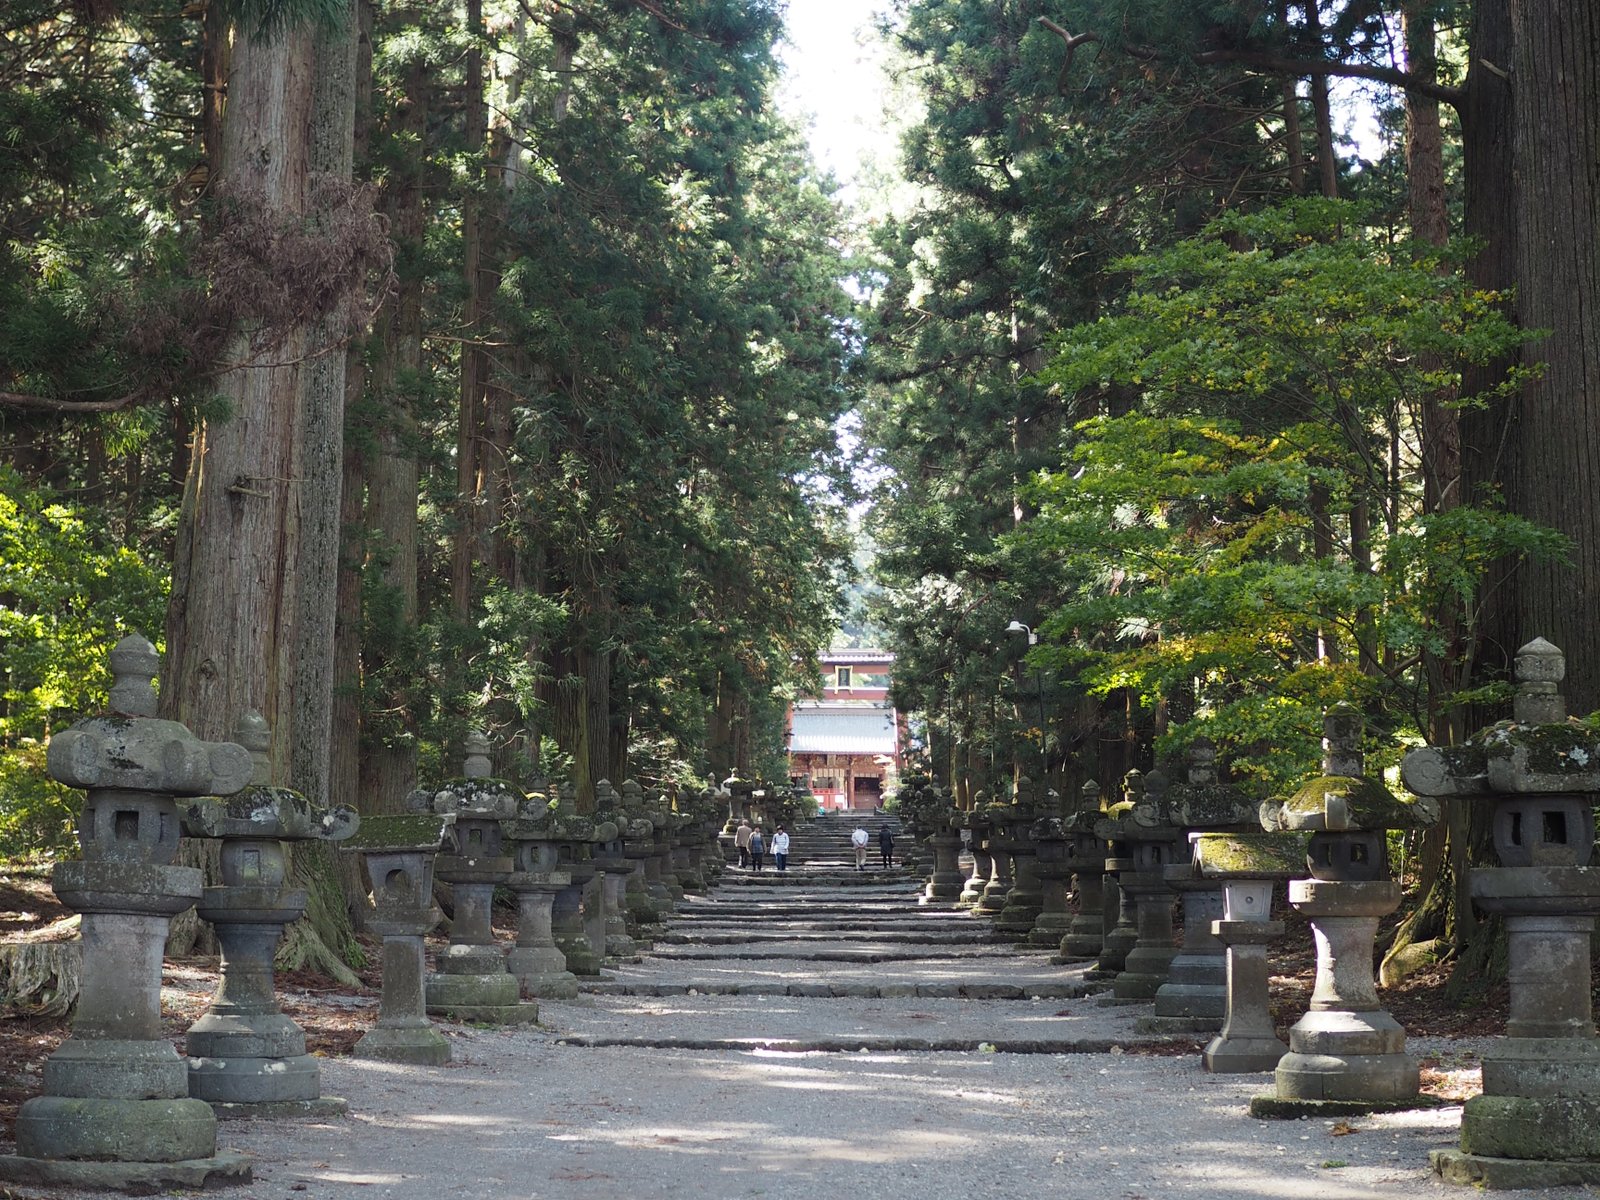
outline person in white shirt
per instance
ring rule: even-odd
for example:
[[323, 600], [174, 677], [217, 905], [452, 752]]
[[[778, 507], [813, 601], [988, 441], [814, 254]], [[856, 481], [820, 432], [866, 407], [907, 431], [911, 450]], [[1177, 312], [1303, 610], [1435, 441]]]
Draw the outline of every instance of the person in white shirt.
[[789, 846], [789, 836], [784, 827], [780, 825], [772, 838], [771, 847], [777, 872], [783, 873], [786, 869], [786, 862]]
[[858, 826], [851, 835], [851, 841], [855, 854], [856, 868], [859, 872], [865, 870], [869, 840], [869, 835], [865, 828]]

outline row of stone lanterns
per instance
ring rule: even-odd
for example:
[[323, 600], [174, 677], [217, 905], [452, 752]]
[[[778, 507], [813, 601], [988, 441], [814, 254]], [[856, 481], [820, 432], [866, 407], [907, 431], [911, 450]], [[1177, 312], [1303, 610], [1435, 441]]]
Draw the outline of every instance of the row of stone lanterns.
[[[1216, 782], [1213, 749], [1200, 742], [1182, 785], [1130, 772], [1122, 799], [1101, 811], [1097, 786], [1086, 784], [1077, 813], [1038, 819], [1020, 840], [1014, 813], [992, 804], [923, 821], [936, 852], [944, 827], [959, 828], [970, 838], [976, 870], [955, 902], [980, 913], [999, 914], [1025, 859], [1044, 886], [1044, 902], [1027, 940], [1048, 945], [1061, 929], [1066, 877], [1075, 881], [1080, 906], [1060, 934], [1061, 962], [1093, 959], [1120, 999], [1155, 999], [1157, 1021], [1222, 1023], [1203, 1056], [1211, 1071], [1274, 1071], [1275, 1093], [1252, 1106], [1261, 1115], [1358, 1111], [1415, 1104], [1419, 1090], [1418, 1066], [1405, 1052], [1405, 1032], [1380, 1003], [1371, 965], [1378, 922], [1398, 907], [1402, 893], [1387, 864], [1387, 836], [1437, 821], [1439, 799], [1490, 805], [1498, 867], [1473, 869], [1468, 884], [1475, 904], [1506, 919], [1510, 1013], [1506, 1033], [1484, 1057], [1484, 1093], [1465, 1105], [1459, 1150], [1435, 1152], [1434, 1167], [1448, 1180], [1501, 1188], [1600, 1183], [1600, 1049], [1591, 1006], [1591, 936], [1600, 901], [1600, 867], [1592, 866], [1595, 832], [1594, 795], [1600, 792], [1600, 728], [1568, 718], [1558, 688], [1566, 666], [1558, 648], [1536, 639], [1516, 656], [1517, 697], [1512, 718], [1477, 733], [1462, 747], [1411, 751], [1401, 775], [1418, 802], [1404, 802], [1364, 771], [1359, 713], [1337, 705], [1325, 717], [1323, 773], [1257, 813], [1266, 833], [1249, 829], [1250, 797]], [[1289, 904], [1308, 918], [1317, 946], [1317, 974], [1308, 1011], [1281, 1042], [1268, 1013], [1266, 947], [1284, 926], [1271, 919], [1271, 892], [1287, 879]], [[1170, 906], [1174, 892], [1184, 899], [1186, 933], [1181, 950], [1171, 940]], [[1118, 891], [1133, 899], [1134, 921]]]
[[[628, 913], [659, 919], [684, 886], [713, 876], [720, 867], [709, 797], [683, 796], [675, 809], [632, 783], [598, 786], [601, 813], [593, 818], [576, 815], [568, 789], [553, 804], [542, 784], [531, 796], [490, 774], [487, 739], [472, 736], [461, 777], [413, 795], [408, 814], [359, 819], [350, 807], [323, 808], [268, 781], [270, 734], [258, 715], [246, 714], [234, 742], [207, 743], [177, 723], [157, 719], [154, 680], [159, 660], [148, 640], [131, 635], [111, 652], [110, 713], [80, 722], [52, 738], [47, 761], [52, 778], [88, 792], [78, 829], [83, 858], [57, 864], [52, 885], [64, 903], [82, 915], [82, 982], [71, 1035], [44, 1064], [44, 1093], [23, 1104], [16, 1123], [17, 1155], [0, 1158], [0, 1180], [45, 1185], [156, 1189], [249, 1180], [248, 1159], [216, 1149], [220, 1117], [325, 1115], [345, 1109], [345, 1101], [320, 1094], [320, 1076], [301, 1031], [276, 1003], [272, 958], [286, 927], [304, 913], [308, 893], [290, 884], [288, 847], [296, 842], [342, 842], [365, 857], [375, 908], [368, 927], [384, 939], [383, 993], [377, 1022], [354, 1048], [358, 1056], [421, 1064], [448, 1062], [449, 1047], [426, 1014], [504, 1024], [534, 1019], [538, 1008], [522, 996], [575, 996], [577, 972], [597, 974], [603, 962], [637, 950]], [[222, 950], [221, 979], [208, 1011], [189, 1029], [187, 1059], [161, 1034], [159, 1003], [163, 950], [171, 918], [192, 906], [216, 927]], [[180, 834], [220, 842], [221, 884], [203, 888], [199, 869], [174, 865]], [[434, 878], [452, 885], [451, 937], [431, 976], [425, 973], [424, 939], [441, 918], [433, 897]], [[489, 924], [494, 888], [505, 885], [519, 897], [518, 944], [506, 955]], [[635, 880], [643, 904], [628, 904]]]
[[[82, 915], [82, 983], [70, 1037], [45, 1062], [43, 1094], [22, 1104], [16, 1123], [17, 1155], [0, 1159], [0, 1180], [51, 1185], [155, 1189], [249, 1180], [249, 1161], [217, 1148], [217, 1117], [339, 1111], [344, 1102], [321, 1096], [319, 1074], [300, 1030], [276, 1005], [271, 960], [284, 928], [304, 911], [307, 893], [288, 885], [285, 842], [342, 839], [356, 831], [357, 819], [348, 807], [325, 811], [296, 793], [266, 785], [268, 732], [258, 716], [247, 717], [238, 742], [204, 743], [181, 724], [159, 719], [153, 684], [159, 662], [151, 643], [135, 634], [120, 641], [109, 657], [114, 679], [108, 715], [83, 720], [51, 739], [46, 766], [53, 779], [88, 793], [77, 829], [83, 858], [57, 864], [51, 884], [62, 902]], [[171, 919], [198, 902], [201, 913], [215, 922], [223, 952], [221, 980], [208, 1012], [189, 1030], [190, 1057], [180, 1058], [160, 1030], [162, 954]], [[222, 885], [204, 888], [200, 869], [174, 865], [181, 832], [221, 841]]]

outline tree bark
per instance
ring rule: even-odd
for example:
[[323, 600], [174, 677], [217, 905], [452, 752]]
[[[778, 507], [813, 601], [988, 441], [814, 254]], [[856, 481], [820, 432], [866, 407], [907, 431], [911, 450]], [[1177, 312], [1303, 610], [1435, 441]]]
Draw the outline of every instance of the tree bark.
[[[403, 267], [377, 322], [373, 383], [374, 420], [372, 461], [369, 469], [366, 523], [373, 542], [374, 567], [386, 614], [382, 634], [363, 649], [369, 679], [383, 680], [396, 654], [416, 629], [419, 616], [417, 507], [420, 480], [414, 400], [423, 377], [422, 326], [422, 253], [426, 219], [423, 182], [431, 95], [428, 67], [418, 59], [406, 71], [398, 125], [407, 142], [417, 148], [402, 170], [395, 172], [382, 198]], [[405, 689], [368, 697], [387, 711], [389, 728], [398, 723], [400, 730], [363, 738], [362, 792], [372, 812], [398, 813], [417, 780], [416, 717]]]
[[467, 30], [470, 40], [464, 63], [464, 121], [470, 171], [462, 197], [462, 275], [466, 293], [460, 361], [460, 384], [457, 439], [458, 518], [452, 549], [451, 572], [452, 615], [459, 621], [466, 621], [471, 607], [473, 570], [486, 517], [483, 511], [484, 465], [480, 442], [485, 414], [485, 389], [490, 371], [487, 357], [474, 340], [482, 337], [485, 307], [482, 272], [482, 162], [487, 135], [487, 108], [484, 91], [482, 0], [467, 0]]
[[1600, 509], [1590, 501], [1600, 490], [1600, 345], [1600, 162], [1600, 11], [1585, 0], [1513, 0], [1510, 6], [1514, 50], [1512, 68], [1516, 196], [1518, 301], [1524, 327], [1551, 331], [1531, 346], [1530, 355], [1545, 362], [1543, 374], [1524, 383], [1515, 409], [1520, 431], [1520, 478], [1512, 509], [1533, 520], [1560, 530], [1572, 540], [1570, 563], [1527, 561], [1518, 570], [1518, 640], [1544, 636], [1567, 652], [1565, 691], [1570, 711], [1583, 715], [1600, 708], [1600, 638], [1591, 615], [1600, 593]]

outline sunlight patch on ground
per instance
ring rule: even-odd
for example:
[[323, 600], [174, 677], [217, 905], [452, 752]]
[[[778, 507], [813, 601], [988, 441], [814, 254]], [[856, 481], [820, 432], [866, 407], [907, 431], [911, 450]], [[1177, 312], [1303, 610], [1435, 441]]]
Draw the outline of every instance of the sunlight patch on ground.
[[415, 1124], [430, 1126], [479, 1128], [507, 1123], [497, 1118], [470, 1116], [459, 1114], [437, 1113], [417, 1113], [409, 1116], [408, 1120]]

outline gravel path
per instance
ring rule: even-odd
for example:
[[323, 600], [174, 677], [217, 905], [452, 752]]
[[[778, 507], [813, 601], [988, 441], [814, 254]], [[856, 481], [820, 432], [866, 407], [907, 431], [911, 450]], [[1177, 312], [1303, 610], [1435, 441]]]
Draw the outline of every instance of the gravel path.
[[[1270, 1089], [1270, 1076], [1209, 1076], [1192, 1049], [1159, 1048], [1134, 1028], [1150, 1005], [1112, 1005], [1084, 993], [1083, 968], [1052, 965], [1046, 955], [970, 942], [963, 953], [911, 940], [929, 928], [988, 934], [987, 921], [917, 908], [910, 884], [873, 886], [858, 904], [836, 904], [839, 891], [821, 872], [814, 887], [721, 888], [715, 899], [689, 901], [671, 930], [690, 939], [618, 968], [576, 1003], [543, 1003], [540, 1026], [505, 1030], [444, 1025], [456, 1058], [445, 1068], [418, 1068], [344, 1058], [323, 1061], [324, 1092], [350, 1100], [350, 1115], [329, 1122], [224, 1122], [219, 1144], [255, 1156], [255, 1181], [226, 1193], [238, 1200], [347, 1200], [611, 1200], [618, 1197], [858, 1197], [875, 1200], [1048, 1195], [1063, 1200], [1259, 1199], [1386, 1200], [1460, 1195], [1429, 1172], [1427, 1150], [1456, 1143], [1459, 1106], [1338, 1120], [1260, 1121], [1246, 1115], [1249, 1098]], [[1479, 1045], [1412, 1041], [1411, 1050], [1469, 1064]], [[803, 929], [810, 904], [812, 936], [775, 944], [753, 935]], [[693, 941], [698, 930], [752, 933], [748, 940]], [[960, 987], [998, 989], [1010, 999], [958, 999]], [[833, 956], [882, 950], [892, 962], [833, 961]], [[19, 1189], [11, 1196], [80, 1200], [77, 1194]], [[1525, 1194], [1546, 1199], [1591, 1194], [1555, 1189]], [[821, 988], [837, 996], [791, 994]]]

